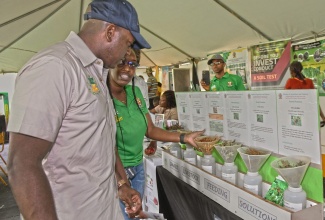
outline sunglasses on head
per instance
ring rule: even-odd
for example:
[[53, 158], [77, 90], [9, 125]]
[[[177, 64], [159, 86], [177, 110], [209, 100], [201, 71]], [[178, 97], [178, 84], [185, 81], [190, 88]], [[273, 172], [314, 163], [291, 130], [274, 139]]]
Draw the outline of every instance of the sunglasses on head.
[[126, 65], [130, 67], [131, 68], [137, 68], [139, 65], [140, 64], [134, 61], [130, 61], [122, 60], [118, 65], [119, 67], [126, 66]]

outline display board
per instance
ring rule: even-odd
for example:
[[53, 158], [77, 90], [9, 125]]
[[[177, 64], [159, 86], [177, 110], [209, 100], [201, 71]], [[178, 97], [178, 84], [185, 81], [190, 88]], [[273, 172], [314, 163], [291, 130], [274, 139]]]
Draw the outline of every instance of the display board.
[[286, 155], [302, 154], [311, 157], [313, 163], [321, 165], [321, 160], [319, 126], [319, 107], [317, 90], [282, 90], [248, 91], [202, 92], [177, 92], [175, 96], [177, 104], [180, 124], [189, 130], [199, 130], [206, 129], [206, 134], [211, 135], [217, 135], [227, 139], [239, 141], [243, 144], [252, 146], [266, 148], [277, 154]]

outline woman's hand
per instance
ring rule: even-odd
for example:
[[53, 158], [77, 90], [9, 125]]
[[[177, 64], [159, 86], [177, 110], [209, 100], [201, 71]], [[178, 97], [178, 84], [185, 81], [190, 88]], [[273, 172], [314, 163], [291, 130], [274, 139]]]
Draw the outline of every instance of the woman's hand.
[[157, 149], [157, 141], [151, 141], [147, 148], [145, 150], [145, 154], [149, 156], [152, 155], [154, 155]]
[[204, 134], [205, 130], [201, 130], [203, 131], [196, 131], [188, 133], [186, 133], [184, 139], [185, 143], [187, 143], [195, 147], [197, 147], [197, 146], [194, 140], [195, 138]]

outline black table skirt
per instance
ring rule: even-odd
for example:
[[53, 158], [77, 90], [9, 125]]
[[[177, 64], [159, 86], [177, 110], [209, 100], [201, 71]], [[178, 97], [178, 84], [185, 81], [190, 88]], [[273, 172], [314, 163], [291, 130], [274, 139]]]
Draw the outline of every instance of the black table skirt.
[[241, 218], [236, 215], [223, 207], [200, 192], [194, 188], [173, 175], [168, 171], [161, 166], [158, 166], [156, 170], [157, 172], [157, 183], [159, 202], [159, 211], [164, 214], [165, 218], [168, 220], [220, 220], [218, 219], [227, 220], [241, 220]]

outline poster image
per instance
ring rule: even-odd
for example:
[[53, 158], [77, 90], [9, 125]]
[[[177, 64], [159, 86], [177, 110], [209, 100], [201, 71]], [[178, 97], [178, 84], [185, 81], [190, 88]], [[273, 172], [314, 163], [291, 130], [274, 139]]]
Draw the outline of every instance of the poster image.
[[240, 76], [242, 79], [244, 84], [247, 84], [247, 75], [249, 75], [248, 70], [247, 72], [248, 54], [248, 50], [245, 48], [241, 48], [243, 49], [231, 50], [228, 56], [226, 61], [227, 65], [226, 67], [228, 72], [231, 74], [234, 74]]
[[302, 74], [303, 72], [304, 76], [313, 80], [315, 88], [318, 88], [319, 94], [325, 96], [325, 40], [324, 40], [303, 44], [292, 45], [291, 61], [298, 61], [302, 63], [303, 69]]
[[164, 114], [155, 114], [155, 124], [154, 122], [155, 126], [162, 128], [164, 128]]
[[289, 68], [290, 63], [291, 41], [278, 41], [276, 42], [271, 42], [263, 44], [251, 46], [250, 48], [251, 52], [250, 56], [251, 62], [251, 87], [264, 87], [283, 88], [285, 84], [286, 80], [289, 76], [288, 68]]

